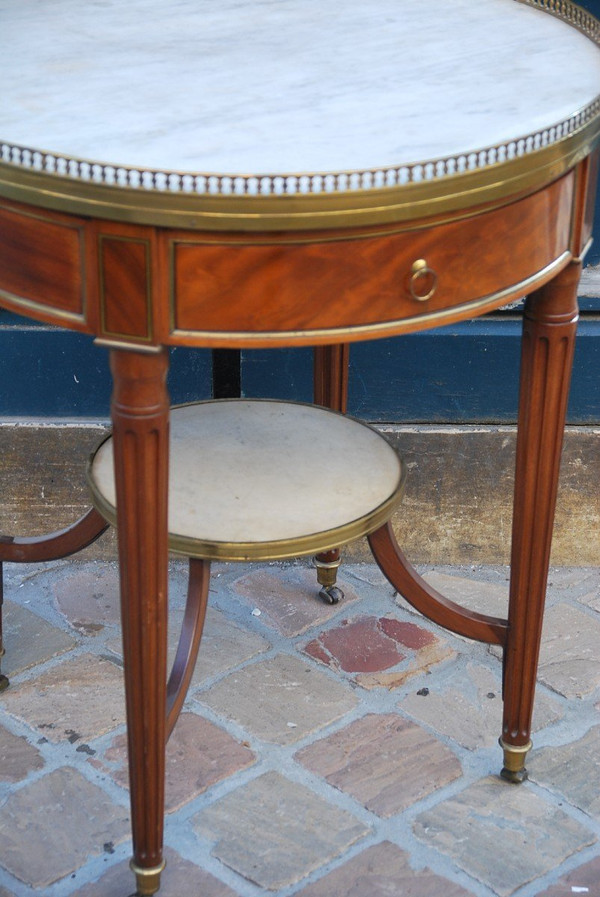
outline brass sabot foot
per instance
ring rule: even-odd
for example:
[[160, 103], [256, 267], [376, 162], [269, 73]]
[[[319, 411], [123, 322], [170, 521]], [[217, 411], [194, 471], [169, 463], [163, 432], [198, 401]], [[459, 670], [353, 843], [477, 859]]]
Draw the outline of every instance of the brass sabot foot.
[[314, 561], [316, 569], [318, 582], [321, 586], [328, 587], [333, 587], [336, 583], [338, 570], [341, 563], [340, 559], [330, 562], [322, 561], [315, 557]]
[[503, 750], [504, 758], [504, 765], [500, 774], [502, 778], [511, 783], [516, 784], [520, 784], [528, 778], [528, 774], [525, 765], [525, 759], [532, 746], [531, 740], [525, 746], [516, 746], [507, 744], [500, 738], [499, 743]]
[[161, 874], [166, 864], [165, 860], [158, 866], [151, 868], [143, 868], [136, 865], [133, 860], [130, 863], [130, 867], [136, 877], [137, 897], [150, 897], [156, 893], [160, 887]]

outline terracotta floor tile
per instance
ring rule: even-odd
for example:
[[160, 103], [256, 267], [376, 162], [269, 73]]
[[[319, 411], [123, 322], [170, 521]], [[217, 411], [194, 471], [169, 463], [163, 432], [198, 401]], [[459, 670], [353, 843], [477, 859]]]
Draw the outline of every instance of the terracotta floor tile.
[[[470, 662], [465, 668], [453, 669], [432, 675], [428, 681], [427, 693], [414, 692], [404, 697], [398, 707], [413, 717], [470, 750], [494, 746], [497, 742], [502, 726], [502, 693], [500, 664], [494, 664], [492, 668]], [[536, 697], [534, 716], [534, 732], [561, 718], [562, 711], [559, 702], [540, 692]]]
[[386, 633], [379, 618], [371, 617], [359, 617], [352, 620], [344, 620], [338, 627], [325, 631], [315, 640], [307, 645], [304, 650], [308, 654], [334, 668], [353, 673], [362, 672], [374, 672], [388, 669], [403, 661], [407, 655], [400, 650], [399, 641]]
[[[316, 570], [304, 567], [293, 567], [271, 568], [261, 567], [235, 581], [232, 586], [232, 591], [252, 606], [260, 609], [263, 621], [284, 635], [290, 637], [301, 634], [311, 627], [327, 621], [339, 611], [339, 607], [326, 604], [318, 598], [319, 588], [316, 577]], [[356, 592], [344, 578], [339, 584], [344, 592], [344, 608], [358, 599]]]
[[[167, 745], [166, 762], [166, 812], [174, 812], [216, 783], [253, 764], [256, 760], [254, 753], [246, 747], [240, 744], [225, 731], [204, 718], [192, 713], [182, 713]], [[102, 757], [93, 762], [94, 766], [102, 765], [102, 759], [110, 775], [117, 783], [127, 788], [129, 782], [126, 749], [126, 735], [118, 735]]]
[[117, 843], [129, 834], [129, 813], [124, 808], [113, 803], [101, 789], [92, 784], [73, 768], [64, 767], [40, 778], [11, 795], [0, 810], [0, 825], [2, 845], [0, 864], [17, 878], [34, 888], [44, 888], [73, 872], [85, 863], [89, 857], [101, 854], [105, 843], [109, 842]]
[[[453, 654], [446, 643], [428, 630], [412, 622], [393, 617], [361, 616], [344, 620], [337, 626], [326, 630], [302, 648], [305, 653], [335, 670], [341, 670], [351, 674], [353, 679], [365, 688], [381, 687], [396, 688], [418, 672], [423, 672]], [[411, 661], [400, 670], [393, 669], [406, 660]]]
[[29, 773], [43, 768], [44, 761], [39, 751], [24, 738], [16, 736], [0, 725], [0, 781], [15, 783], [25, 778]]
[[549, 608], [545, 615], [538, 674], [538, 678], [552, 689], [569, 698], [576, 698], [591, 694], [600, 684], [600, 662], [597, 649], [600, 642], [600, 620], [589, 614], [563, 603]]
[[192, 822], [198, 834], [214, 843], [212, 853], [224, 863], [259, 886], [272, 890], [293, 884], [334, 857], [368, 833], [368, 828], [352, 815], [331, 805], [307, 788], [293, 782], [276, 772], [270, 772], [237, 789], [193, 817]]
[[347, 685], [336, 682], [301, 659], [288, 655], [281, 654], [268, 660], [259, 661], [231, 674], [205, 692], [198, 694], [196, 699], [217, 713], [241, 725], [250, 733], [268, 742], [280, 744], [293, 743], [342, 716], [356, 705], [357, 699]]
[[10, 678], [18, 673], [65, 653], [76, 646], [77, 642], [74, 638], [27, 609], [5, 599], [3, 609], [3, 640], [6, 653], [2, 658], [2, 672]]
[[535, 897], [577, 897], [600, 897], [600, 855], [562, 877], [557, 883], [538, 893]]
[[356, 798], [368, 809], [382, 817], [388, 817], [402, 811], [417, 801], [458, 778], [462, 772], [458, 759], [448, 748], [420, 727], [394, 714], [379, 715], [369, 714], [330, 736], [306, 747], [296, 754], [296, 759], [313, 772], [324, 777], [328, 783]]
[[550, 746], [533, 752], [528, 766], [531, 778], [536, 782], [564, 795], [570, 803], [596, 819], [600, 819], [600, 795], [598, 787], [590, 787], [590, 783], [600, 782], [600, 726], [595, 726], [584, 737], [560, 746]]
[[121, 725], [125, 719], [123, 682], [121, 669], [112, 662], [89, 653], [59, 664], [34, 679], [8, 689], [3, 696], [5, 710], [38, 730], [52, 742], [69, 741], [73, 743], [92, 739]]
[[104, 564], [90, 564], [81, 566], [75, 566], [54, 585], [52, 590], [54, 594], [57, 607], [73, 628], [87, 635], [91, 635], [102, 630], [107, 625], [115, 625], [120, 623], [119, 581], [117, 567]]
[[436, 805], [415, 818], [414, 831], [420, 840], [448, 855], [462, 868], [501, 897], [505, 897], [554, 868], [566, 859], [596, 841], [593, 833], [553, 804], [539, 796], [528, 785], [512, 786], [499, 779], [489, 778], [475, 783], [453, 797]]
[[296, 893], [296, 897], [470, 897], [471, 893], [455, 883], [436, 874], [427, 868], [415, 870], [410, 865], [408, 854], [390, 842], [383, 842], [367, 849], [317, 881]]

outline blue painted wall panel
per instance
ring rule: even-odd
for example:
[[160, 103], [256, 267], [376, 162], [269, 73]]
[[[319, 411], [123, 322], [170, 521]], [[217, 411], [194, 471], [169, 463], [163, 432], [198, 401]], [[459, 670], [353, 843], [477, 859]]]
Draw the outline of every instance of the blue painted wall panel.
[[[0, 327], [0, 416], [7, 418], [22, 417], [36, 417], [47, 418], [108, 417], [111, 388], [107, 349], [92, 346], [92, 338], [71, 332], [42, 327], [28, 327]], [[169, 388], [174, 401], [181, 402], [209, 398], [211, 394], [211, 360], [209, 351], [178, 348], [171, 350], [171, 365], [169, 377]]]
[[[516, 319], [483, 319], [402, 337], [352, 345], [350, 358], [349, 413], [371, 421], [437, 423], [513, 423], [516, 419], [519, 374], [521, 321]], [[295, 399], [308, 402], [311, 396], [312, 354], [309, 349], [245, 352], [243, 358], [244, 395]], [[600, 321], [584, 321], [579, 329], [569, 411], [569, 423], [588, 424], [600, 421]]]
[[[515, 418], [517, 398], [521, 324], [519, 318], [478, 320], [409, 336], [352, 345], [351, 353], [349, 412], [373, 421], [450, 423], [483, 422], [511, 423]], [[111, 389], [106, 350], [92, 345], [91, 338], [66, 331], [28, 326], [0, 327], [0, 415], [4, 417], [107, 417]], [[244, 395], [310, 401], [312, 394], [312, 351], [308, 349], [245, 351], [242, 357], [242, 380]], [[600, 419], [600, 320], [587, 318], [580, 324], [569, 414], [570, 423], [597, 423]], [[170, 392], [174, 403], [210, 398], [211, 387], [211, 352], [178, 348], [171, 351]]]

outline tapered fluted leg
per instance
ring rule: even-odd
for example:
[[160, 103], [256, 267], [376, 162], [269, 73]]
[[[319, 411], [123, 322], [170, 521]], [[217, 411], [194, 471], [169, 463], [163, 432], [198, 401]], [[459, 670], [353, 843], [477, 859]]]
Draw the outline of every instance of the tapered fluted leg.
[[577, 293], [581, 262], [573, 262], [548, 284], [528, 298], [524, 313], [519, 418], [517, 445], [508, 636], [504, 655], [504, 716], [501, 742], [504, 752], [503, 777], [518, 783], [526, 778], [525, 757], [531, 745], [530, 736], [534, 696], [563, 436], [578, 314]]
[[[351, 347], [347, 344], [331, 345], [314, 348], [314, 403], [345, 413], [347, 405], [349, 352]], [[340, 552], [337, 548], [316, 555], [314, 559], [318, 582], [321, 587], [320, 595], [322, 599], [335, 604], [343, 594], [336, 586], [337, 574], [340, 564]]]
[[136, 876], [138, 895], [150, 895], [158, 891], [163, 863], [162, 857], [166, 728], [167, 578], [168, 397], [165, 383], [168, 364], [166, 352], [147, 354], [116, 350], [110, 354], [114, 386], [112, 408], [121, 592], [121, 604], [133, 842], [132, 868]]

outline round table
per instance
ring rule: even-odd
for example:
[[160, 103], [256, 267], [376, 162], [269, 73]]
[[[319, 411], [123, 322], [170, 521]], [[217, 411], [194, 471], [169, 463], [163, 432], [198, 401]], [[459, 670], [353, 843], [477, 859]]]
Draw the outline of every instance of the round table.
[[[577, 287], [582, 260], [591, 239], [600, 132], [600, 24], [570, 0], [429, 0], [344, 0], [296, 0], [166, 4], [160, 0], [82, 4], [76, 0], [37, 1], [3, 10], [4, 58], [0, 155], [0, 306], [18, 313], [95, 336], [96, 345], [109, 347], [114, 386], [112, 407], [134, 853], [138, 893], [154, 894], [160, 883], [167, 695], [166, 654], [168, 397], [165, 385], [168, 346], [243, 347], [314, 345], [316, 402], [344, 410], [347, 347], [350, 342], [405, 333], [477, 316], [525, 296], [509, 614], [505, 621], [460, 608], [428, 586], [405, 558], [388, 524], [369, 536], [374, 556], [395, 588], [425, 615], [457, 633], [504, 647], [504, 776], [518, 782], [525, 774], [563, 429], [577, 318]], [[0, 560], [31, 561], [67, 555], [99, 535], [105, 521], [93, 510], [68, 530], [37, 539], [0, 536]], [[183, 696], [170, 699], [170, 722]], [[189, 643], [199, 640], [198, 611]]]

